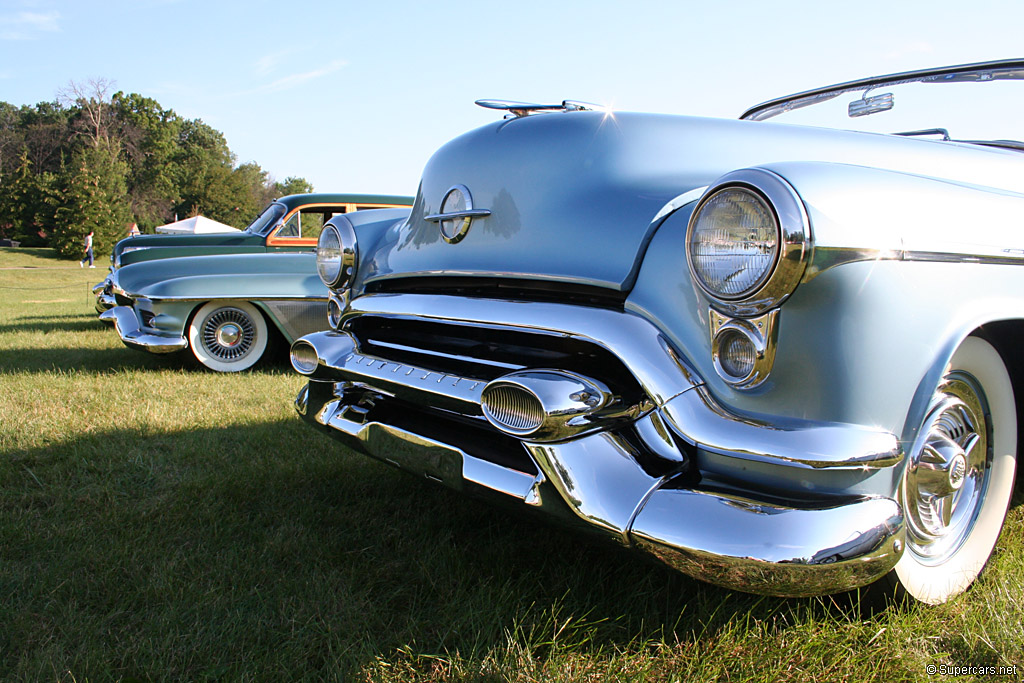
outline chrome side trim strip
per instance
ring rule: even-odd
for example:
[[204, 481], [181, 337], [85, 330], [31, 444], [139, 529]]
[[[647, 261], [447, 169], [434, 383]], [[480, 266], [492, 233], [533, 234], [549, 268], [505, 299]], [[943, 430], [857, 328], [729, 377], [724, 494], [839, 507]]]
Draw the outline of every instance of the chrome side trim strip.
[[347, 333], [327, 331], [306, 335], [300, 342], [312, 345], [318, 358], [318, 368], [311, 374], [318, 378], [347, 381], [371, 387], [376, 390], [401, 398], [431, 401], [470, 415], [481, 415], [480, 400], [486, 381], [435, 372], [412, 365], [394, 362], [357, 352], [355, 340]]
[[666, 203], [655, 215], [651, 222], [653, 223], [670, 214], [685, 205], [696, 201], [702, 197], [708, 188], [708, 186], [702, 186], [681, 194]]
[[802, 280], [806, 282], [834, 267], [850, 263], [869, 261], [903, 261], [953, 263], [971, 263], [987, 265], [1005, 265], [1020, 266], [1024, 265], [1024, 249], [1003, 249], [986, 253], [979, 252], [954, 252], [860, 248], [828, 247], [814, 246], [811, 260]]
[[170, 353], [187, 348], [188, 342], [183, 336], [164, 336], [148, 333], [141, 326], [133, 309], [127, 306], [115, 306], [100, 314], [100, 320], [107, 322], [112, 322], [122, 342], [129, 347], [141, 349], [154, 353]]
[[169, 296], [157, 297], [141, 294], [133, 294], [125, 293], [125, 295], [134, 298], [144, 297], [154, 301], [203, 302], [218, 300], [237, 300], [241, 299], [257, 301], [287, 301], [310, 302], [322, 302], [326, 304], [328, 296], [303, 297], [274, 295], [265, 296], [248, 293], [243, 294], [205, 295], [201, 297], [189, 296]]

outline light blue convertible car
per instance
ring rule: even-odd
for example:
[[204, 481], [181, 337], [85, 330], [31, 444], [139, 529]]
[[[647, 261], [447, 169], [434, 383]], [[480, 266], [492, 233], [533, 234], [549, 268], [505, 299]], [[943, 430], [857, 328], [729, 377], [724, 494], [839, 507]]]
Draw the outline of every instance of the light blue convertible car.
[[411, 217], [365, 226], [337, 216], [320, 235], [316, 265], [330, 291], [329, 330], [308, 335], [291, 345], [291, 364], [310, 379], [295, 401], [306, 422], [363, 452], [444, 485], [550, 513], [710, 582], [746, 591], [791, 596], [836, 592], [877, 582], [900, 595], [928, 603], [945, 602], [971, 585], [993, 552], [1011, 499], [1017, 458], [1019, 396], [1024, 396], [1024, 148], [1019, 107], [987, 101], [1021, 102], [1024, 59], [902, 73], [816, 89], [755, 106], [738, 121], [612, 112], [569, 101], [553, 106], [482, 100], [505, 118], [445, 144], [427, 164]]

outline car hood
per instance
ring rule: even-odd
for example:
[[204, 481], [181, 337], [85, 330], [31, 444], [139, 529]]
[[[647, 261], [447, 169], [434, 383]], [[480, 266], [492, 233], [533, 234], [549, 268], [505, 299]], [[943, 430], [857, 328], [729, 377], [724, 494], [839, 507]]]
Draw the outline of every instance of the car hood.
[[314, 253], [267, 253], [236, 255], [215, 255], [162, 259], [125, 266], [112, 273], [110, 277], [115, 289], [132, 296], [159, 299], [177, 298], [198, 299], [233, 297], [249, 299], [302, 298], [327, 298], [329, 292], [317, 274]]
[[174, 248], [175, 253], [193, 248], [200, 253], [216, 252], [223, 248], [262, 247], [264, 243], [264, 237], [245, 232], [228, 232], [223, 233], [188, 234], [178, 235], [143, 235], [122, 240], [115, 245], [114, 256], [122, 255], [122, 263], [131, 263], [134, 259], [147, 260], [156, 257], [154, 252], [143, 255], [140, 251], [156, 248]]
[[[1024, 191], [1024, 157], [1017, 153], [971, 145], [769, 123], [630, 113], [574, 112], [536, 115], [499, 122], [474, 130], [446, 144], [428, 161], [409, 221], [387, 233], [365, 260], [362, 284], [413, 277], [491, 276], [562, 281], [623, 291], [631, 288], [639, 262], [667, 204], [688, 192], [698, 191], [729, 171], [755, 166], [807, 160], [887, 169], [908, 174], [943, 178], [956, 183]], [[474, 219], [463, 240], [453, 244], [441, 239], [438, 223], [426, 217], [440, 212], [444, 195], [455, 185], [464, 185], [472, 195], [473, 208], [489, 210], [491, 215]]]

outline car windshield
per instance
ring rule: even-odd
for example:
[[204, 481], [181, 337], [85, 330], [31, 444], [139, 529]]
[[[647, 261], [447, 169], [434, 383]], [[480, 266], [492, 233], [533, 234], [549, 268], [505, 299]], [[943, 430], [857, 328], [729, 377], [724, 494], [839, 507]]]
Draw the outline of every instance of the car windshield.
[[859, 80], [809, 91], [763, 103], [748, 110], [741, 118], [754, 121], [770, 119], [774, 122], [818, 126], [868, 132], [898, 134], [992, 145], [1024, 150], [1024, 122], [1019, 113], [1024, 94], [1024, 59], [925, 70]]
[[248, 225], [245, 229], [246, 232], [260, 235], [264, 235], [286, 214], [286, 207], [278, 203], [274, 203], [269, 206]]

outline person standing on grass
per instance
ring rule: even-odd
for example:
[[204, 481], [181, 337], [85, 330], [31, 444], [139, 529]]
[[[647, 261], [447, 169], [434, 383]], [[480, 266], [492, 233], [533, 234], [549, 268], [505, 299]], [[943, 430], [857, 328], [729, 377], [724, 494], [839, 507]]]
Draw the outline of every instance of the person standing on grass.
[[80, 267], [84, 267], [84, 262], [88, 260], [90, 268], [95, 268], [93, 250], [93, 240], [94, 232], [90, 231], [85, 238], [84, 247], [85, 245], [85, 256], [80, 261]]

